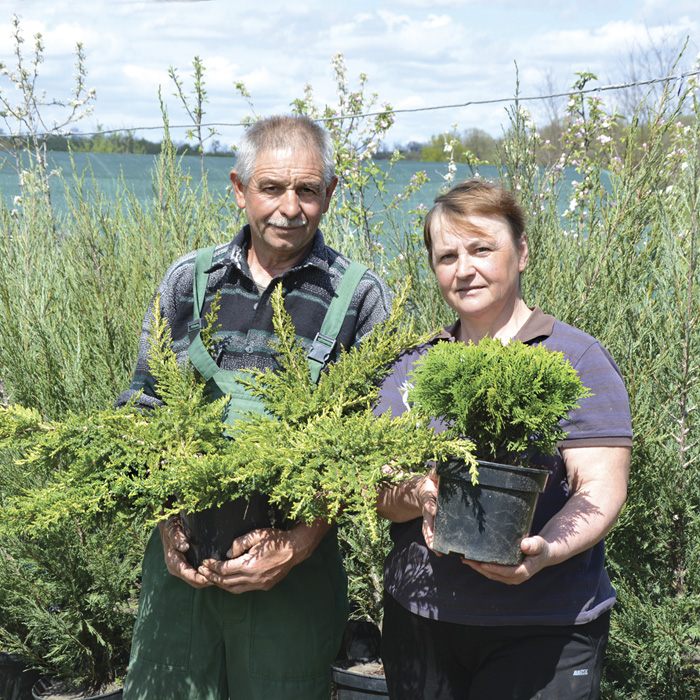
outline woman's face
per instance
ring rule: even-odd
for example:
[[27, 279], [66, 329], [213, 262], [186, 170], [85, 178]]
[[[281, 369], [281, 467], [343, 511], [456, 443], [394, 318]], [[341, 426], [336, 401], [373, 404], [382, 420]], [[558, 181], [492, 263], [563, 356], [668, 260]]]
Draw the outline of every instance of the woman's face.
[[520, 297], [520, 273], [525, 270], [528, 259], [528, 250], [525, 238], [518, 244], [514, 243], [507, 221], [501, 217], [476, 215], [454, 221], [444, 216], [438, 217], [431, 228], [433, 266], [441, 292], [450, 307], [455, 310], [464, 324], [474, 321], [483, 324], [508, 321]]

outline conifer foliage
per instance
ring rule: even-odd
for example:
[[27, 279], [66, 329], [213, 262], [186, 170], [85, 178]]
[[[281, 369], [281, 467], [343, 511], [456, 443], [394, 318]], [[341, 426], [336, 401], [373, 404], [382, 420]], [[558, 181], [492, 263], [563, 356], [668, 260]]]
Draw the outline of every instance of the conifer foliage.
[[[157, 313], [152, 327], [151, 364], [163, 405], [143, 414], [132, 405], [120, 411], [69, 415], [58, 422], [44, 423], [38, 413], [18, 407], [0, 408], [0, 448], [20, 450], [16, 466], [35, 475], [38, 483], [8, 499], [0, 512], [0, 532], [20, 528], [36, 533], [47, 532], [69, 519], [110, 516], [130, 522], [144, 512], [150, 522], [181, 510], [196, 511], [257, 491], [264, 493], [292, 519], [309, 522], [319, 517], [340, 518], [356, 513], [374, 531], [376, 520], [374, 493], [380, 488], [417, 470], [424, 470], [426, 462], [457, 454], [471, 463], [471, 442], [432, 431], [427, 418], [374, 416], [371, 409], [378, 392], [378, 383], [398, 354], [419, 341], [411, 327], [401, 324], [405, 299], [399, 296], [390, 319], [338, 359], [314, 386], [304, 351], [296, 336], [279, 288], [273, 296], [279, 372], [250, 371], [246, 384], [264, 402], [267, 414], [245, 413], [224, 433], [221, 420], [227, 397], [209, 402], [204, 381], [191, 366], [180, 367], [174, 358], [167, 324]], [[208, 341], [216, 320], [209, 317]]]
[[527, 466], [536, 454], [552, 454], [566, 433], [559, 422], [582, 398], [592, 395], [582, 384], [578, 374], [561, 352], [553, 352], [542, 346], [531, 346], [516, 341], [505, 345], [498, 340], [486, 337], [477, 344], [438, 342], [422, 357], [414, 374], [415, 386], [410, 396], [426, 413], [446, 420], [457, 433], [474, 441], [478, 459], [522, 466]]

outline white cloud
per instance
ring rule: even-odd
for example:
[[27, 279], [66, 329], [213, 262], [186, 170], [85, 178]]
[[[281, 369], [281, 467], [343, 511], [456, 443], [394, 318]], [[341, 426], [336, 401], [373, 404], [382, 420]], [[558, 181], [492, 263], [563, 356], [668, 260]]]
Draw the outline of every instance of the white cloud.
[[478, 3], [480, 0], [397, 0], [394, 4], [398, 6], [402, 6], [408, 8], [430, 10], [438, 7], [457, 8], [464, 7]]
[[149, 90], [156, 90], [169, 79], [166, 71], [157, 69], [152, 69], [136, 64], [124, 64], [121, 70], [128, 80], [132, 88], [136, 85]]
[[[598, 63], [603, 63], [626, 46], [638, 45], [646, 49], [668, 36], [675, 36], [679, 38], [691, 30], [697, 31], [697, 26], [679, 25], [668, 25], [661, 27], [647, 27], [642, 23], [634, 21], [619, 21], [605, 24], [594, 29], [556, 30], [537, 35], [522, 43], [518, 42], [527, 56], [536, 56], [539, 60], [566, 57], [575, 62], [592, 58]], [[511, 41], [511, 47], [516, 42]]]
[[330, 27], [327, 33], [326, 44], [352, 51], [366, 50], [370, 56], [381, 56], [384, 61], [391, 61], [395, 66], [397, 61], [408, 60], [415, 62], [424, 60], [431, 61], [465, 51], [465, 32], [463, 26], [454, 22], [450, 14], [430, 14], [416, 19], [407, 14], [399, 14], [385, 10], [379, 10], [371, 15], [359, 15], [349, 22]]
[[85, 45], [98, 46], [102, 39], [101, 34], [91, 27], [77, 22], [63, 22], [53, 27], [48, 27], [42, 32], [44, 41], [48, 51], [55, 54], [65, 53], [66, 54], [73, 54], [78, 43]]
[[[135, 2], [108, 0], [0, 0], [0, 60], [11, 58], [10, 21], [12, 10], [20, 11], [25, 39], [40, 30], [46, 42], [46, 60], [41, 68], [51, 94], [68, 92], [75, 61], [72, 53], [76, 40], [85, 43], [89, 84], [99, 91], [94, 120], [109, 126], [130, 127], [160, 123], [157, 89], [160, 84], [173, 121], [183, 116], [167, 77], [168, 66], [177, 67], [187, 90], [191, 90], [192, 58], [202, 57], [208, 94], [207, 115], [212, 121], [237, 122], [249, 112], [243, 100], [235, 94], [234, 81], [245, 82], [258, 114], [287, 110], [292, 99], [302, 97], [305, 84], [310, 82], [320, 103], [332, 103], [336, 98], [330, 57], [342, 50], [346, 60], [348, 81], [355, 89], [360, 72], [369, 75], [367, 90], [402, 109], [511, 97], [515, 89], [515, 60], [519, 66], [522, 94], [540, 94], [544, 75], [550, 70], [554, 85], [571, 85], [574, 70], [591, 70], [606, 80], [624, 52], [635, 46], [646, 47], [668, 35], [679, 41], [691, 34], [690, 61], [697, 54], [700, 29], [694, 0], [675, 0], [671, 19], [667, 0], [618, 0], [589, 0], [588, 4], [547, 0], [492, 0], [488, 3], [465, 0], [358, 0], [348, 3], [308, 0], [304, 3], [270, 0], [241, 12], [240, 4], [225, 0], [156, 0]], [[497, 133], [504, 119], [504, 104], [399, 115], [388, 141], [424, 133], [424, 139], [458, 121], [460, 129], [475, 126]], [[222, 135], [222, 141], [234, 140], [237, 133]]]

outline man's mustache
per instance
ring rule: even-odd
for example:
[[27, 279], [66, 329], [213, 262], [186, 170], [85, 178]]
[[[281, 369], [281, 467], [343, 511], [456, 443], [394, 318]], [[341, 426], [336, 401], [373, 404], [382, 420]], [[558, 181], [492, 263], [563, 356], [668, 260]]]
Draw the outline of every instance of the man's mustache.
[[289, 219], [285, 217], [281, 217], [272, 219], [268, 219], [267, 224], [275, 227], [284, 228], [293, 228], [302, 227], [308, 224], [304, 216], [300, 216], [292, 219]]

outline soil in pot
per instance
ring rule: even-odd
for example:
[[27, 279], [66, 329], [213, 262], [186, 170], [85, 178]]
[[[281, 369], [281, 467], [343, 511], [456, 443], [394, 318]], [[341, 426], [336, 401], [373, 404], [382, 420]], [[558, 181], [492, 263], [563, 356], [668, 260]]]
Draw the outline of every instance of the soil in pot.
[[375, 623], [365, 620], [349, 620], [346, 627], [339, 655], [332, 665], [332, 675], [334, 686], [334, 700], [364, 700], [388, 698], [387, 686], [382, 665], [380, 659], [381, 631]]
[[122, 696], [122, 688], [117, 686], [109, 687], [104, 689], [97, 694], [89, 692], [83, 692], [69, 689], [64, 682], [48, 677], [43, 677], [32, 688], [31, 693], [31, 697], [35, 700], [121, 700]]
[[267, 497], [261, 494], [256, 494], [249, 499], [237, 498], [220, 506], [193, 513], [180, 512], [180, 518], [184, 532], [191, 546], [186, 554], [188, 561], [193, 567], [198, 568], [206, 558], [224, 560], [233, 540], [255, 529], [272, 527], [285, 528], [286, 522], [281, 511], [271, 506]]
[[32, 700], [31, 688], [38, 679], [40, 675], [38, 671], [28, 669], [22, 658], [15, 654], [0, 651], [0, 697], [3, 700]]
[[352, 660], [337, 660], [332, 665], [332, 677], [336, 693], [337, 700], [377, 700], [389, 698], [382, 665], [380, 661]]
[[545, 486], [549, 472], [545, 470], [510, 466], [478, 461], [479, 485], [472, 485], [468, 470], [461, 459], [441, 464], [437, 509], [434, 530], [434, 550], [446, 554], [456, 554], [470, 560], [508, 565], [518, 565], [523, 557], [519, 541], [529, 533], [538, 496]]

